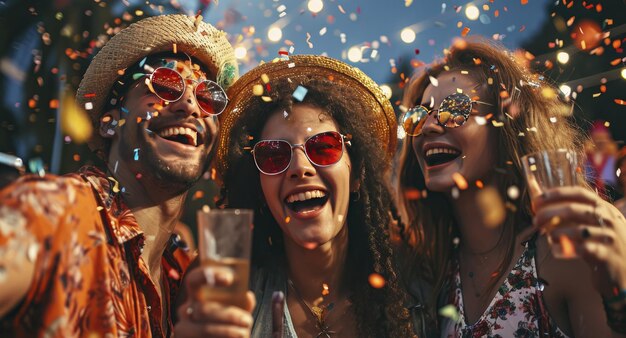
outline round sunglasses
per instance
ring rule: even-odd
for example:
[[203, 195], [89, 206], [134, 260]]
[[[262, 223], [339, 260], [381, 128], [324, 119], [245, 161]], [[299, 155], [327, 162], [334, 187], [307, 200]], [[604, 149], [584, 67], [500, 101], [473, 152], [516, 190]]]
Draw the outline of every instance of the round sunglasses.
[[437, 123], [441, 126], [448, 128], [456, 128], [462, 126], [468, 119], [471, 114], [474, 102], [491, 106], [494, 105], [486, 102], [472, 100], [467, 94], [459, 93], [454, 93], [444, 98], [441, 103], [438, 109], [429, 109], [421, 105], [416, 106], [408, 110], [401, 119], [403, 128], [407, 135], [414, 136], [418, 136], [422, 134], [423, 125], [426, 122], [427, 116], [434, 112]]
[[176, 70], [166, 67], [158, 67], [148, 76], [148, 86], [151, 92], [161, 99], [168, 102], [174, 102], [179, 100], [184, 94], [187, 86], [185, 81], [192, 81], [196, 83], [194, 94], [197, 102], [202, 111], [211, 115], [218, 115], [223, 112], [228, 102], [228, 99], [224, 90], [216, 82], [209, 80], [184, 79], [182, 75]]
[[342, 158], [344, 146], [344, 142], [349, 145], [351, 138], [334, 131], [329, 131], [313, 135], [306, 139], [303, 144], [291, 144], [287, 141], [283, 140], [261, 140], [254, 145], [252, 152], [256, 166], [261, 173], [268, 175], [276, 175], [286, 171], [291, 162], [294, 148], [301, 148], [310, 162], [319, 167], [326, 167], [335, 164]]

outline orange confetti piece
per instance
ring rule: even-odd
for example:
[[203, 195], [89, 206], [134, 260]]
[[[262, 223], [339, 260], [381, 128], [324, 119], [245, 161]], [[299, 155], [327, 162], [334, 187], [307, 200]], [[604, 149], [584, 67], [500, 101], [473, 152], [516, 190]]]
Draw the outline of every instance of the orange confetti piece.
[[476, 186], [481, 189], [485, 186], [484, 185], [482, 181], [481, 180], [477, 180], [476, 182]]
[[466, 37], [470, 31], [470, 28], [468, 27], [464, 27], [461, 33], [462, 38], [463, 37]]
[[177, 44], [175, 43], [173, 43], [172, 48], [174, 54], [178, 53], [177, 52]]
[[195, 200], [202, 198], [204, 195], [203, 191], [199, 190], [195, 192], [192, 199]]
[[36, 107], [36, 100], [32, 99], [29, 99], [28, 104], [29, 108], [31, 108], [31, 109]]
[[322, 287], [323, 287], [322, 291], [322, 295], [325, 296], [329, 295], [330, 293], [328, 285], [325, 283], [323, 283]]
[[370, 285], [374, 288], [379, 289], [384, 287], [386, 282], [384, 278], [380, 274], [376, 273], [373, 273], [369, 275], [368, 280]]
[[468, 184], [466, 180], [460, 173], [456, 172], [453, 175], [452, 173], [452, 178], [457, 186], [460, 190], [465, 190], [468, 188]]
[[216, 176], [216, 170], [217, 169], [213, 168], [211, 170], [211, 180], [215, 180]]
[[50, 99], [49, 106], [51, 109], [55, 109], [59, 107], [59, 100], [57, 99], [52, 99], [51, 101]]
[[499, 10], [495, 10], [494, 13], [494, 15], [496, 18], [499, 17]]
[[420, 198], [421, 196], [421, 194], [419, 190], [414, 188], [408, 188], [404, 193], [404, 197], [408, 200], [416, 200]]
[[621, 99], [615, 99], [614, 102], [619, 105], [626, 105], [626, 101]]
[[290, 218], [288, 215], [285, 219], [285, 223], [287, 224], [290, 223]]
[[573, 243], [568, 237], [564, 236], [560, 236], [559, 239], [560, 244], [562, 249], [562, 256], [565, 258], [572, 258], [576, 257], [576, 253], [575, 248]]
[[528, 0], [521, 0], [520, 3], [521, 1], [521, 5], [526, 5], [528, 2]]
[[80, 160], [80, 156], [79, 154], [75, 154], [73, 155], [73, 159], [75, 162], [79, 162]]
[[617, 39], [615, 40], [613, 40], [612, 45], [614, 49], [616, 49], [620, 48], [621, 44], [621, 40]]

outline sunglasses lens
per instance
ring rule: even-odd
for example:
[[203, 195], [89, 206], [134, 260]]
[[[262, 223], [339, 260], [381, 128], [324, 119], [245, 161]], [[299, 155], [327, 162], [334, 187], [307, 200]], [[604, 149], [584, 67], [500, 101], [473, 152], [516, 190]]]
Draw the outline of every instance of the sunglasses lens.
[[306, 153], [311, 161], [315, 164], [321, 166], [330, 165], [336, 163], [341, 159], [343, 151], [342, 142], [342, 136], [336, 132], [327, 132], [315, 135], [306, 141], [305, 145]]
[[422, 128], [424, 124], [429, 113], [427, 109], [421, 105], [412, 108], [407, 111], [402, 118], [402, 125], [407, 135], [413, 136], [417, 136], [421, 134]]
[[195, 92], [197, 101], [201, 109], [207, 113], [215, 115], [220, 114], [224, 110], [226, 106], [228, 101], [225, 93], [221, 87], [214, 82], [210, 81], [204, 81], [197, 86]]
[[176, 101], [183, 95], [185, 88], [185, 84], [181, 75], [173, 69], [165, 68], [158, 68], [153, 73], [151, 77], [151, 83], [155, 94], [160, 98], [167, 101]]
[[283, 141], [270, 140], [268, 141], [261, 141], [256, 144], [254, 148], [254, 159], [258, 167], [263, 173], [270, 174], [276, 174], [285, 170], [289, 165], [291, 158], [291, 147], [287, 142]]
[[464, 94], [456, 93], [446, 97], [441, 103], [437, 117], [440, 124], [450, 128], [458, 127], [464, 124], [471, 112], [472, 107], [471, 98]]

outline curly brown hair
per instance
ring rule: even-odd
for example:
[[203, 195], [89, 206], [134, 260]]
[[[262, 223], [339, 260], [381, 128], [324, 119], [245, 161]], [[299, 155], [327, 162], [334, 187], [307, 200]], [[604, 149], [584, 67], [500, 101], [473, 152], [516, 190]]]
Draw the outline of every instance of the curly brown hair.
[[[350, 237], [346, 269], [351, 268], [347, 283], [353, 286], [352, 302], [357, 319], [359, 336], [366, 337], [414, 337], [408, 311], [404, 305], [406, 295], [399, 285], [395, 269], [392, 263], [392, 250], [389, 243], [387, 228], [391, 220], [389, 212], [393, 200], [385, 178], [390, 164], [382, 146], [367, 128], [370, 117], [365, 106], [359, 101], [357, 91], [347, 86], [313, 74], [297, 81], [280, 78], [270, 81], [272, 102], [263, 102], [260, 97], [236, 122], [231, 130], [227, 159], [229, 166], [223, 177], [223, 205], [234, 208], [247, 208], [255, 210], [252, 258], [253, 266], [270, 268], [286, 261], [282, 231], [268, 209], [261, 188], [259, 175], [249, 148], [257, 141], [269, 117], [273, 114], [290, 110], [295, 104], [308, 104], [319, 108], [336, 122], [342, 134], [352, 136], [351, 146], [347, 148], [353, 167], [352, 176], [361, 180], [357, 200], [351, 198], [346, 220]], [[385, 286], [379, 289], [371, 287], [368, 282], [368, 276], [375, 271], [386, 279]], [[308, 92], [302, 101], [298, 101], [291, 95], [299, 85], [307, 88]]]
[[[490, 83], [489, 94], [500, 108], [492, 120], [503, 123], [498, 128], [488, 123], [487, 128], [497, 128], [498, 145], [495, 168], [496, 186], [501, 196], [507, 197], [507, 188], [514, 186], [519, 187], [519, 198], [506, 200], [509, 211], [503, 225], [503, 239], [507, 244], [508, 250], [498, 270], [500, 276], [504, 273], [513, 257], [515, 237], [531, 224], [531, 212], [530, 199], [524, 178], [521, 160], [523, 155], [543, 150], [563, 148], [574, 149], [582, 158], [584, 135], [571, 118], [571, 104], [560, 99], [554, 86], [541, 80], [540, 76], [532, 73], [521, 64], [502, 46], [492, 41], [480, 38], [459, 41], [450, 49], [444, 60], [435, 63], [413, 78], [405, 90], [402, 106], [411, 107], [422, 101], [422, 96], [429, 83], [429, 77], [436, 78], [445, 71], [467, 69], [478, 83]], [[435, 285], [434, 297], [442, 290], [450, 269], [453, 240], [459, 233], [453, 216], [447, 211], [453, 207], [444, 193], [427, 191], [427, 198], [407, 198], [411, 191], [426, 192], [425, 180], [412, 147], [412, 136], [407, 136], [401, 150], [398, 180], [398, 193], [399, 207], [408, 224], [406, 237], [412, 249], [413, 258], [408, 263], [409, 270], [404, 276], [410, 278], [417, 273]], [[507, 107], [515, 109], [515, 113], [507, 111]]]

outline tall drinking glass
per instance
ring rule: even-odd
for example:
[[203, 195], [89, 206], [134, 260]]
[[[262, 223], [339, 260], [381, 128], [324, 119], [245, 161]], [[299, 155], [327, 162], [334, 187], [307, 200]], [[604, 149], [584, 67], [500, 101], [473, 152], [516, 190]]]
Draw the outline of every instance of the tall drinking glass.
[[226, 209], [222, 210], [198, 211], [199, 249], [200, 262], [205, 271], [210, 286], [205, 287], [200, 291], [199, 296], [202, 300], [209, 300], [244, 307], [246, 303], [246, 293], [248, 289], [251, 243], [251, 235], [253, 219], [253, 211], [242, 209]]
[[[536, 205], [535, 199], [549, 189], [557, 187], [572, 186], [579, 185], [580, 179], [578, 172], [579, 168], [578, 160], [576, 152], [566, 149], [559, 149], [542, 151], [523, 156], [522, 160], [532, 205]], [[577, 257], [576, 251], [571, 239], [565, 236], [561, 236], [557, 238], [552, 238], [548, 230], [548, 242], [550, 243], [553, 255], [558, 258], [573, 258]], [[557, 218], [553, 218], [551, 226], [557, 226], [561, 221]]]

